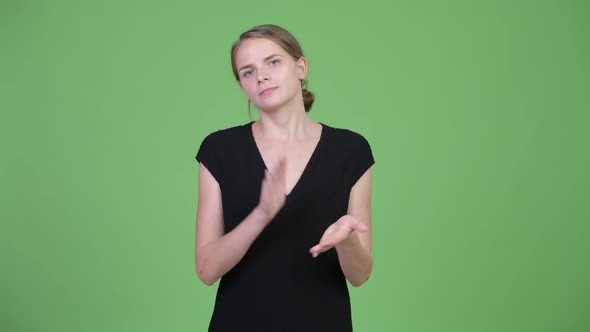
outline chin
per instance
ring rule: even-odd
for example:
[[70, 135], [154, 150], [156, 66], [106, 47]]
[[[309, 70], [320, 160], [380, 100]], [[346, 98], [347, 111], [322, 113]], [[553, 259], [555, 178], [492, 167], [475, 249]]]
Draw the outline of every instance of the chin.
[[263, 109], [269, 111], [273, 111], [281, 108], [293, 101], [289, 99], [279, 98], [275, 98], [277, 99], [263, 101], [261, 104], [256, 104], [257, 108], [259, 109]]
[[259, 111], [266, 112], [274, 112], [280, 109], [280, 105], [271, 105], [273, 106], [263, 105], [265, 106], [261, 106], [257, 107]]
[[286, 103], [278, 101], [276, 102], [267, 102], [259, 104], [256, 105], [259, 110], [262, 109], [268, 111], [273, 111], [282, 107]]

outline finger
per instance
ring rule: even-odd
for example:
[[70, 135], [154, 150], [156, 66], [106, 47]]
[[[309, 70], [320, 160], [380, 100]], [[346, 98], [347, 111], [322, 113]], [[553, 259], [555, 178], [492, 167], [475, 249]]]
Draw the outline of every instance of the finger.
[[317, 250], [310, 250], [309, 252], [312, 256], [313, 257], [315, 258], [316, 257], [320, 254], [319, 253]]
[[310, 253], [311, 253], [313, 257], [317, 257], [319, 254], [324, 252], [332, 248], [334, 246], [327, 246], [319, 244], [310, 249]]
[[323, 236], [320, 240], [318, 244], [320, 246], [323, 248], [329, 248], [335, 246], [341, 240], [338, 240], [338, 236], [333, 236], [327, 235], [329, 236]]
[[317, 257], [319, 255], [320, 251], [319, 246], [315, 245], [317, 246], [312, 247], [309, 251], [310, 253], [313, 257]]
[[316, 257], [325, 250], [314, 249], [316, 250], [310, 250], [311, 255], [315, 258]]
[[321, 250], [322, 248], [322, 246], [318, 244], [318, 245], [315, 246], [310, 249], [310, 253], [312, 253], [312, 254], [317, 252]]

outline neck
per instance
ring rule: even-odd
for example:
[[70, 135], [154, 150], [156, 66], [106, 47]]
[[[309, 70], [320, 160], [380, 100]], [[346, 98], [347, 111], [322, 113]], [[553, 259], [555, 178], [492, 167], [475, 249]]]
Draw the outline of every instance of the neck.
[[282, 141], [292, 141], [303, 140], [307, 138], [311, 135], [314, 121], [310, 119], [305, 111], [302, 98], [294, 98], [293, 103], [286, 105], [278, 109], [270, 111], [259, 110], [260, 118], [256, 122], [261, 138]]

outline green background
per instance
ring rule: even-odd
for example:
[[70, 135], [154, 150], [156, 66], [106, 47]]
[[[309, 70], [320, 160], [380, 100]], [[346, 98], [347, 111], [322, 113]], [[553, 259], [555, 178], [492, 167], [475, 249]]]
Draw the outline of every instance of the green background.
[[1, 0], [0, 5], [0, 88], [1, 128], [0, 331], [206, 331], [217, 287], [204, 286], [194, 273], [194, 239], [197, 185], [196, 149], [208, 132], [249, 122], [246, 97], [232, 77], [229, 53], [232, 42], [245, 30], [261, 23], [275, 23], [288, 29], [299, 39], [309, 62], [309, 88], [318, 97], [310, 115], [314, 120], [359, 132], [370, 141], [375, 156], [373, 208], [375, 267], [368, 283], [351, 291], [355, 331], [590, 331], [590, 215], [589, 200], [590, 10], [587, 1], [388, 1], [333, 2], [61, 1]]

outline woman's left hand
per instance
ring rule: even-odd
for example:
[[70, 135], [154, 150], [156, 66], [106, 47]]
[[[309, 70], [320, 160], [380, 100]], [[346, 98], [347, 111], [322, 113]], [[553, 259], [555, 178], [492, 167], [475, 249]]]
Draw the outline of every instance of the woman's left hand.
[[313, 257], [317, 257], [321, 253], [326, 251], [334, 247], [338, 244], [348, 239], [354, 230], [355, 231], [364, 232], [368, 230], [368, 227], [349, 215], [344, 215], [326, 229], [318, 244], [309, 250]]

